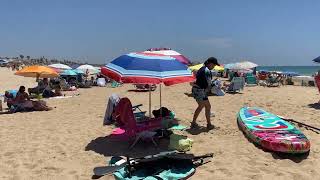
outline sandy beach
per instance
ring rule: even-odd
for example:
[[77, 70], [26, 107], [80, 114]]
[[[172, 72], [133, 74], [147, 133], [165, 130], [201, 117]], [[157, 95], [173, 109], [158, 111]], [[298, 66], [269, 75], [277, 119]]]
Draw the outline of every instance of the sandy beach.
[[[0, 114], [0, 179], [10, 179], [14, 180], [25, 179], [91, 179], [93, 167], [106, 165], [112, 155], [129, 155], [135, 157], [149, 154], [165, 150], [167, 142], [161, 139], [159, 149], [150, 144], [138, 143], [132, 151], [128, 151], [126, 142], [114, 142], [107, 137], [112, 130], [113, 126], [102, 126], [107, 100], [112, 93], [116, 93], [123, 97], [128, 97], [135, 104], [144, 104], [143, 109], [148, 111], [148, 92], [136, 92], [130, 91], [135, 88], [131, 85], [126, 85], [117, 88], [99, 87], [78, 90], [79, 96], [63, 99], [54, 99], [46, 100], [49, 106], [54, 107], [53, 111]], [[195, 141], [191, 151], [196, 154], [214, 153], [214, 157], [211, 162], [198, 168], [192, 179], [290, 179], [299, 180], [320, 178], [320, 135], [303, 127], [299, 128], [309, 139], [311, 143], [311, 149], [308, 156], [284, 157], [271, 152], [267, 152], [251, 143], [238, 128], [236, 121], [236, 114], [243, 105], [260, 107], [270, 112], [315, 126], [320, 128], [320, 105], [315, 103], [320, 99], [318, 91], [315, 87], [287, 86], [270, 88], [258, 86], [254, 87], [246, 87], [241, 93], [233, 94], [227, 94], [221, 97], [211, 96], [209, 98], [216, 116], [211, 121], [221, 129], [208, 131], [192, 131], [176, 132], [186, 135]], [[189, 126], [196, 106], [195, 100], [189, 96], [192, 87], [187, 83], [162, 88], [162, 105], [174, 111], [181, 124]], [[13, 75], [13, 71], [0, 67], [0, 93], [7, 89], [17, 89], [21, 84], [31, 88], [36, 84], [34, 78], [26, 78]], [[159, 108], [159, 87], [152, 95], [152, 109]], [[199, 116], [199, 124], [206, 126], [204, 112]], [[100, 179], [114, 179], [111, 175]], [[72, 95], [76, 92], [67, 92], [68, 95]]]

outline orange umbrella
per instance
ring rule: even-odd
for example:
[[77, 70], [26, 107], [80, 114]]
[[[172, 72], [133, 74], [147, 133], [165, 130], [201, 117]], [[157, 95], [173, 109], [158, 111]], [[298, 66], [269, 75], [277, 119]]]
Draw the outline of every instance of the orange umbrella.
[[16, 72], [15, 75], [17, 75], [27, 77], [45, 78], [59, 77], [58, 76], [60, 75], [57, 72], [52, 69], [48, 67], [35, 65], [33, 66], [29, 66], [22, 69]]

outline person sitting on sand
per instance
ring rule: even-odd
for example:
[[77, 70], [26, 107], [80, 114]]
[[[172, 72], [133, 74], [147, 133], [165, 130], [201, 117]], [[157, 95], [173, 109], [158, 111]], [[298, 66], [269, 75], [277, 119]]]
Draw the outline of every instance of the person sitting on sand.
[[43, 80], [39, 80], [38, 82], [38, 86], [37, 86], [33, 88], [28, 88], [28, 90], [29, 94], [33, 93], [37, 94], [41, 93], [49, 86], [49, 82], [48, 78], [44, 78]]
[[25, 92], [25, 88], [24, 86], [20, 86], [15, 99], [14, 100], [13, 105], [19, 106], [20, 108], [25, 109], [31, 109], [33, 106], [32, 101], [31, 101], [29, 96], [28, 93]]
[[29, 110], [42, 111], [47, 111], [53, 109], [49, 107], [48, 107], [44, 101], [34, 101], [30, 100], [29, 94], [25, 92], [25, 87], [21, 85], [15, 99], [14, 100], [14, 106], [17, 108], [12, 109], [11, 107], [10, 111], [13, 112]]
[[4, 103], [7, 103], [8, 108], [11, 108], [12, 105], [14, 105], [14, 100], [17, 94], [17, 91], [15, 90], [7, 90], [9, 91], [5, 91], [4, 99]]
[[192, 88], [192, 94], [198, 105], [194, 113], [193, 120], [191, 123], [191, 128], [195, 128], [199, 127], [196, 121], [199, 115], [203, 108], [205, 108], [205, 112], [207, 123], [207, 129], [209, 130], [214, 128], [214, 127], [211, 123], [210, 119], [211, 113], [211, 105], [209, 100], [208, 99], [208, 93], [211, 89], [211, 85], [212, 75], [210, 70], [212, 70], [216, 65], [220, 66], [216, 58], [212, 57], [210, 57], [205, 61], [204, 66], [199, 69], [196, 75], [196, 80]]
[[60, 85], [58, 85], [55, 89], [54, 96], [63, 96], [63, 94], [62, 94]]

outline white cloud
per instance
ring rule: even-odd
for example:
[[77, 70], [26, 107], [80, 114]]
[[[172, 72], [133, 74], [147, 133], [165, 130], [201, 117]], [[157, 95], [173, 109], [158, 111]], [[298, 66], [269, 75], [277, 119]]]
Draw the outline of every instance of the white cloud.
[[228, 48], [232, 47], [232, 39], [230, 38], [223, 38], [213, 37], [211, 38], [199, 40], [199, 43], [205, 44], [211, 46], [218, 48]]

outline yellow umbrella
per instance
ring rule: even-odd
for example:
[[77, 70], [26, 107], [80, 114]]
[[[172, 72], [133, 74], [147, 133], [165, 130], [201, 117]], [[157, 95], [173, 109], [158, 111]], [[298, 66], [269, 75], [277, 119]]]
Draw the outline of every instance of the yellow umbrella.
[[45, 78], [59, 77], [58, 76], [60, 75], [57, 72], [52, 69], [48, 67], [35, 65], [33, 66], [29, 66], [22, 69], [16, 72], [15, 75], [17, 75], [27, 77]]
[[[196, 71], [200, 69], [203, 65], [204, 64], [199, 64], [197, 65], [191, 66], [188, 68], [192, 71]], [[224, 69], [224, 67], [220, 66], [216, 66], [215, 65], [214, 70], [219, 71], [223, 71]]]

